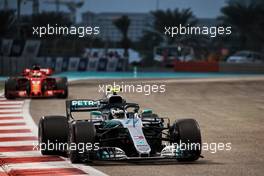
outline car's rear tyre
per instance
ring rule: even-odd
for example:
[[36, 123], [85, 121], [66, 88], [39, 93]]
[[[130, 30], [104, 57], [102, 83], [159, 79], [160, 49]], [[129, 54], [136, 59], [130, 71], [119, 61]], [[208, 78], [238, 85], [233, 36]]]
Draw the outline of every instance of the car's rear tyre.
[[68, 96], [68, 81], [66, 77], [62, 77], [60, 78], [56, 78], [57, 90], [63, 90], [64, 92], [64, 93], [59, 95], [58, 98], [67, 98]]
[[[94, 125], [92, 122], [86, 121], [74, 121], [70, 126], [69, 142], [69, 146], [72, 146], [90, 145], [94, 146], [96, 134], [96, 130]], [[93, 150], [89, 150], [83, 149], [83, 150], [77, 147], [76, 148], [72, 147], [70, 147], [69, 151], [68, 152], [70, 160], [73, 163], [80, 163], [86, 160], [86, 161], [90, 161], [93, 160], [94, 154]], [[84, 156], [85, 158], [82, 157]]]
[[16, 91], [17, 81], [14, 79], [10, 78], [6, 81], [5, 82], [5, 97], [8, 99], [13, 99], [17, 98], [13, 95], [12, 94], [11, 92], [15, 92]]
[[198, 160], [201, 154], [201, 146], [202, 148], [201, 141], [201, 134], [199, 126], [196, 120], [192, 119], [180, 119], [175, 122], [172, 126], [170, 130], [171, 140], [174, 143], [181, 144], [185, 145], [186, 148], [182, 147], [185, 149], [181, 151], [182, 155], [181, 157], [177, 158], [177, 160], [182, 162], [189, 161], [193, 161]]
[[62, 116], [45, 116], [40, 119], [38, 129], [39, 144], [41, 151], [42, 155], [50, 155], [63, 154], [67, 151], [68, 133], [69, 128], [68, 125], [68, 121], [66, 117]]

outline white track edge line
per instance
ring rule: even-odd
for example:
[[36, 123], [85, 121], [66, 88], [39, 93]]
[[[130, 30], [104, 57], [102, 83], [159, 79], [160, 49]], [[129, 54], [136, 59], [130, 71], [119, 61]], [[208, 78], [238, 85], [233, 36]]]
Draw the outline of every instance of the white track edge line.
[[30, 127], [32, 132], [34, 136], [38, 136], [38, 128], [33, 119], [30, 113], [30, 101], [32, 100], [25, 100], [24, 106], [23, 109], [23, 116], [25, 121], [27, 125], [28, 126]]

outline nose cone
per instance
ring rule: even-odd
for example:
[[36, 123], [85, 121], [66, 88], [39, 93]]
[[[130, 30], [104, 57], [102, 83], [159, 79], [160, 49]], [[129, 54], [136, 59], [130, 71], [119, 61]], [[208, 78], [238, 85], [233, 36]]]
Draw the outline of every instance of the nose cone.
[[32, 80], [31, 85], [31, 92], [32, 96], [42, 95], [41, 94], [41, 81], [37, 80]]

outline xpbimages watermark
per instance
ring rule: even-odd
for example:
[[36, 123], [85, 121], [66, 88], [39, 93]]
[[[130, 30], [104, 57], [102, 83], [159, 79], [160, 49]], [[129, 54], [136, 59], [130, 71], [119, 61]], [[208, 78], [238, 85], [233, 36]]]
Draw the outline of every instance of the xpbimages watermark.
[[67, 150], [78, 151], [80, 153], [85, 153], [83, 152], [88, 151], [95, 150], [93, 151], [99, 150], [99, 143], [66, 143], [52, 142], [48, 140], [47, 143], [33, 143], [33, 150], [46, 151], [44, 150], [53, 151], [69, 151]]
[[120, 83], [113, 82], [113, 84], [106, 84], [98, 85], [98, 92], [101, 93], [109, 93], [114, 89], [124, 93], [142, 93], [147, 96], [152, 94], [155, 93], [164, 93], [166, 90], [166, 85], [162, 84], [149, 84], [145, 83], [135, 84], [122, 82]]
[[[205, 142], [200, 144], [201, 143], [191, 143], [188, 141], [187, 143], [183, 142], [180, 139], [179, 143], [164, 143], [164, 147], [166, 148], [170, 148], [170, 152], [174, 153], [178, 151], [187, 151], [185, 150], [192, 151], [197, 150], [206, 151], [211, 153], [214, 154], [220, 151], [230, 151], [232, 150], [232, 146], [231, 142], [227, 143], [221, 142], [215, 142], [209, 143]], [[44, 150], [53, 151], [67, 151], [71, 150], [74, 151], [78, 151], [78, 153], [84, 153], [87, 151], [97, 151], [101, 148], [99, 143], [77, 143], [79, 144], [73, 143], [61, 143], [48, 141], [47, 143], [33, 143], [33, 150], [36, 151], [46, 151]]]
[[193, 150], [197, 150], [206, 151], [211, 153], [214, 154], [220, 151], [231, 151], [232, 149], [232, 144], [231, 142], [227, 143], [221, 142], [213, 142], [209, 143], [205, 142], [200, 144], [201, 143], [193, 143], [187, 142], [189, 143], [183, 142], [180, 139], [179, 143], [165, 143], [166, 148], [167, 147], [169, 146], [173, 146], [173, 147], [171, 152], [176, 152], [173, 150], [178, 150], [183, 151], [188, 150], [192, 151]]
[[86, 36], [89, 35], [96, 35], [100, 34], [100, 27], [96, 26], [95, 27], [87, 26], [69, 26], [71, 27], [63, 26], [58, 26], [57, 24], [53, 26], [49, 24], [47, 24], [47, 26], [34, 27], [34, 26], [32, 27], [33, 33], [32, 31], [33, 36], [37, 36], [41, 38], [41, 37], [45, 36], [54, 35], [76, 35], [81, 38]]
[[218, 26], [213, 26], [209, 27], [205, 26], [188, 26], [190, 25], [184, 26], [180, 24], [179, 26], [165, 26], [164, 29], [164, 34], [173, 38], [179, 35], [207, 35], [213, 38], [218, 36], [221, 35], [229, 35], [232, 33], [231, 29], [232, 29], [229, 25], [228, 27]]

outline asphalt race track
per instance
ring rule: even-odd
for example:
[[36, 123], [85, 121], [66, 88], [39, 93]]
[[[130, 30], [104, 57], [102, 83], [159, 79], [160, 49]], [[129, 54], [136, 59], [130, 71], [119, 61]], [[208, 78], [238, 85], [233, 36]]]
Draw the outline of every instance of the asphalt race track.
[[[264, 78], [259, 79], [229, 80], [221, 79], [220, 81], [207, 79], [203, 80], [190, 80], [186, 81], [182, 80], [149, 80], [148, 83], [162, 83], [166, 85], [166, 93], [157, 93], [146, 96], [141, 93], [128, 93], [124, 95], [128, 102], [135, 102], [140, 104], [142, 108], [151, 108], [161, 116], [168, 117], [173, 121], [179, 118], [194, 118], [199, 122], [204, 143], [231, 143], [231, 150], [227, 151], [219, 151], [212, 153], [214, 151], [203, 151], [204, 158], [192, 163], [183, 163], [163, 161], [143, 162], [139, 163], [133, 162], [97, 162], [92, 164], [92, 167], [112, 176], [133, 176], [137, 175], [166, 176], [178, 175], [185, 176], [196, 176], [213, 175], [220, 176], [227, 175], [234, 176], [241, 175], [250, 176], [263, 175], [264, 171], [264, 116]], [[56, 99], [32, 99], [30, 106], [30, 112], [36, 124], [42, 115], [65, 115], [65, 101]], [[70, 91], [69, 99], [82, 98], [97, 99], [102, 97], [102, 94], [98, 92], [98, 84], [103, 82], [112, 84], [111, 80], [106, 81], [98, 80], [83, 81], [70, 82]], [[127, 80], [136, 83], [145, 82], [148, 80]]]

